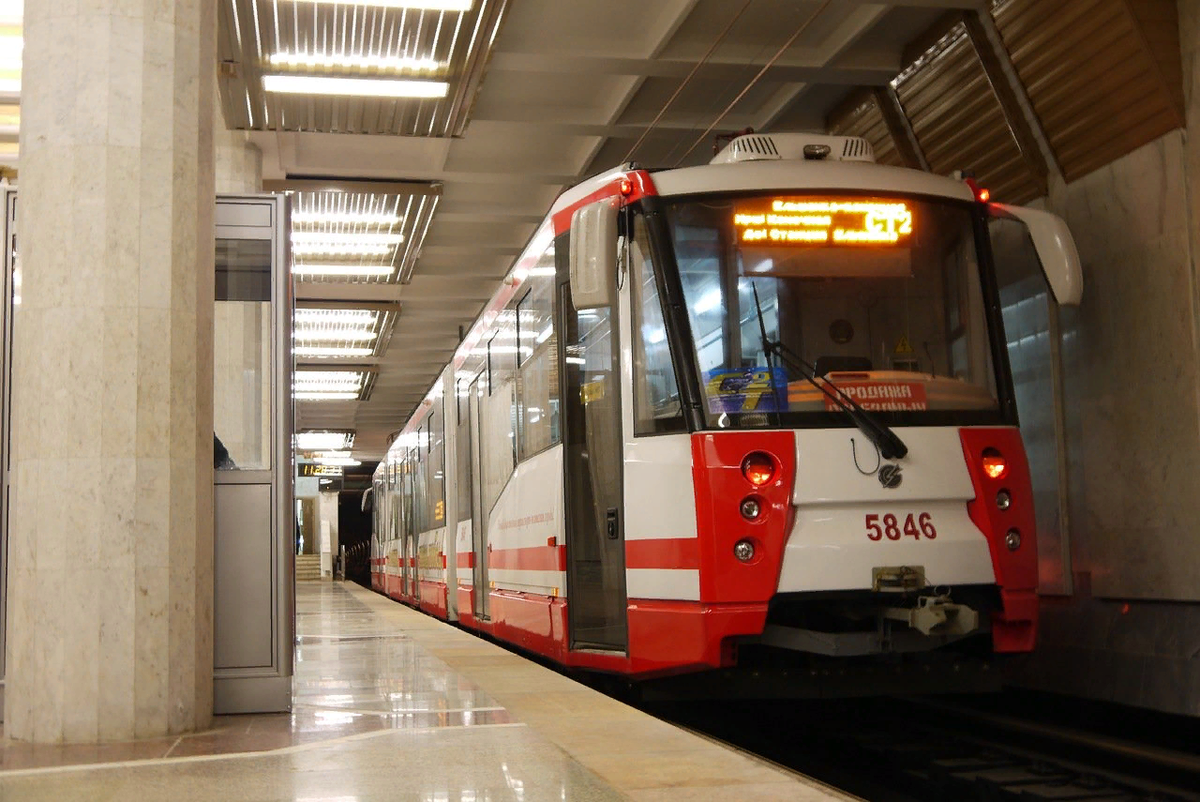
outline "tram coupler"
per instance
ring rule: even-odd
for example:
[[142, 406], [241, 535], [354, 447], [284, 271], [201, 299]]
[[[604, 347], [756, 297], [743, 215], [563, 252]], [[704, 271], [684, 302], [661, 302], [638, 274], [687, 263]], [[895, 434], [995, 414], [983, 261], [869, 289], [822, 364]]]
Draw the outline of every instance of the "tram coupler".
[[977, 630], [979, 623], [979, 617], [977, 611], [965, 605], [953, 603], [948, 595], [924, 595], [918, 597], [914, 607], [888, 607], [883, 609], [882, 614], [885, 619], [902, 622], [926, 636], [933, 634], [944, 635], [965, 635]]

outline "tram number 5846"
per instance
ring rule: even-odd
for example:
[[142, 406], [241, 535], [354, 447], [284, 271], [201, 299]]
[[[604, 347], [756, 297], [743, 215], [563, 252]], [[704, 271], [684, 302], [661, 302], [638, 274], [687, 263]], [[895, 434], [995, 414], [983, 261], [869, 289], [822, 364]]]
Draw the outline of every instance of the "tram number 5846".
[[922, 537], [929, 539], [936, 538], [937, 533], [930, 514], [926, 512], [917, 514], [910, 513], [902, 520], [893, 514], [867, 514], [865, 518], [866, 534], [871, 541], [880, 541], [886, 537], [888, 540], [897, 541], [904, 535], [918, 540]]

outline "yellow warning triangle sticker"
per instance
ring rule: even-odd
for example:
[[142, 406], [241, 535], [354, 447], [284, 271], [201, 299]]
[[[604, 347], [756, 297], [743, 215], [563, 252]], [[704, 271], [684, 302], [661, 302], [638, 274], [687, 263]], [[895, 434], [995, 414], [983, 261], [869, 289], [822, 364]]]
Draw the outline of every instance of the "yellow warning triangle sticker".
[[894, 350], [894, 354], [912, 354], [914, 351], [906, 335], [901, 335], [897, 344]]

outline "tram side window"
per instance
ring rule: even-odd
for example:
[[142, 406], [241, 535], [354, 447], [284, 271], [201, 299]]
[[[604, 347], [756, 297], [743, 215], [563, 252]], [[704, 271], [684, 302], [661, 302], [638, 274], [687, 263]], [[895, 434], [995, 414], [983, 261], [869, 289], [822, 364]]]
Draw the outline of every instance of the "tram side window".
[[635, 431], [638, 435], [677, 431], [683, 431], [685, 427], [672, 357], [666, 335], [665, 324], [653, 266], [650, 257], [644, 219], [639, 215], [635, 220], [632, 240], [628, 243], [631, 270], [633, 314], [636, 334], [633, 338]]
[[429, 435], [428, 422], [419, 429], [416, 447], [410, 450], [410, 455], [414, 510], [413, 518], [414, 522], [413, 533], [417, 534], [430, 528], [429, 519], [428, 489], [425, 475], [426, 451]]
[[428, 428], [428, 443], [425, 464], [425, 470], [428, 493], [427, 528], [437, 528], [445, 525], [445, 490], [444, 417], [444, 403], [442, 398], [438, 398], [431, 407]]
[[515, 308], [510, 307], [501, 313], [497, 331], [488, 344], [488, 391], [480, 400], [481, 435], [481, 460], [483, 464], [484, 512], [489, 511], [499, 497], [515, 466], [516, 425], [515, 365], [516, 341]]
[[552, 244], [530, 273], [529, 289], [517, 306], [518, 347], [519, 459], [525, 459], [560, 441], [557, 357], [557, 335], [554, 329], [554, 248]]
[[469, 414], [467, 407], [469, 400], [469, 381], [465, 379], [458, 379], [455, 385], [456, 405], [459, 411], [458, 425], [456, 433], [456, 479], [457, 501], [456, 508], [459, 521], [471, 520], [472, 512], [471, 474], [472, 468], [471, 439], [473, 435], [469, 427]]

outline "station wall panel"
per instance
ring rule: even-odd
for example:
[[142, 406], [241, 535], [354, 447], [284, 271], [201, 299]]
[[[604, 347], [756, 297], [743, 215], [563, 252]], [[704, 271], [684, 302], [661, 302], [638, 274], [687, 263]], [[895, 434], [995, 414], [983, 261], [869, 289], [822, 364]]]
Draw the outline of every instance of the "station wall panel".
[[971, 170], [998, 202], [1023, 203], [1046, 194], [1046, 182], [1022, 151], [962, 22], [957, 22], [893, 81], [895, 90], [931, 171], [944, 176], [956, 170]]
[[1062, 0], [1004, 0], [993, 9], [995, 23], [1066, 181], [1071, 182], [1183, 125], [1183, 91], [1176, 0]]

